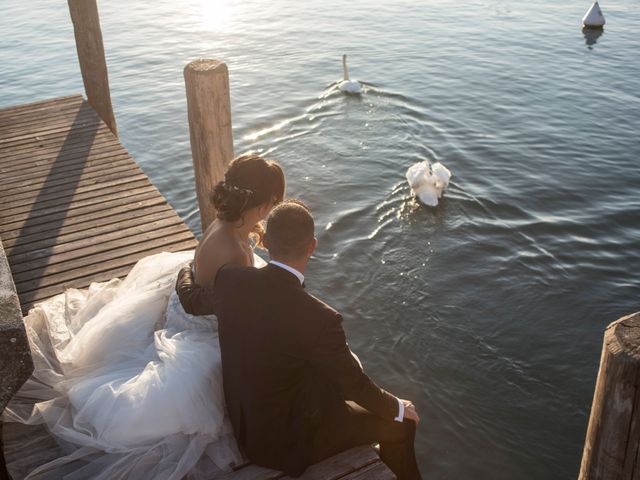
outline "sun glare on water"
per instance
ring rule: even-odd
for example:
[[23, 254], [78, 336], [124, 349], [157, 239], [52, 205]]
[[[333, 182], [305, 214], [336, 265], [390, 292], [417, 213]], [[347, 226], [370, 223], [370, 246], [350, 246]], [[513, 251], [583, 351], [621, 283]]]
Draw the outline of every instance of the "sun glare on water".
[[201, 20], [204, 28], [213, 31], [219, 31], [224, 30], [228, 27], [232, 17], [233, 7], [232, 0], [200, 0], [201, 9]]

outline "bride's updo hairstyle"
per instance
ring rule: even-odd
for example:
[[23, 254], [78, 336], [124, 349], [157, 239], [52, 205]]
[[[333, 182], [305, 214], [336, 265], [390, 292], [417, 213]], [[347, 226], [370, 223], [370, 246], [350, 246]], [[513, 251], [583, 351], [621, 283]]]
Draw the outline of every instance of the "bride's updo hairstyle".
[[237, 157], [228, 165], [224, 180], [215, 185], [211, 197], [213, 204], [217, 211], [217, 218], [224, 221], [233, 222], [240, 220], [245, 212], [250, 209], [271, 202], [277, 204], [281, 202], [284, 196], [285, 184], [284, 174], [280, 166], [274, 161], [266, 160], [256, 154], [244, 154]]

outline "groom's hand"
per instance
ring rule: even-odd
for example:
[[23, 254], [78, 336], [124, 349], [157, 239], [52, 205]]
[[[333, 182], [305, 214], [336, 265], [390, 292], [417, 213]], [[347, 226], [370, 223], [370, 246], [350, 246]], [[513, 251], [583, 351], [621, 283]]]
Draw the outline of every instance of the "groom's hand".
[[401, 401], [404, 405], [404, 418], [411, 420], [418, 424], [420, 420], [415, 407], [411, 401], [407, 400], [401, 399]]

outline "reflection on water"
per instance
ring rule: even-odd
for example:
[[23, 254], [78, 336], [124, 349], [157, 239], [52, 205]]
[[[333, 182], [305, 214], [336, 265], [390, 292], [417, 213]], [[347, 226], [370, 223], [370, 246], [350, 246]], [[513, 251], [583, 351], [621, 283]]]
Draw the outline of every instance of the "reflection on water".
[[593, 49], [593, 47], [597, 42], [597, 40], [604, 34], [604, 29], [600, 28], [595, 28], [583, 27], [582, 32], [584, 36], [585, 42], [589, 49]]

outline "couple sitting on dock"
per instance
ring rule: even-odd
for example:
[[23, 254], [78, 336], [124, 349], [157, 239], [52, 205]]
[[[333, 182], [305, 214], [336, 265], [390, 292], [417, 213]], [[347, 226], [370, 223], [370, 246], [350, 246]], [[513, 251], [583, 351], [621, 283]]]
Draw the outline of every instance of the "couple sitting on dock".
[[[25, 320], [29, 332], [36, 371], [7, 409], [8, 420], [46, 424], [63, 451], [28, 476], [35, 479], [59, 478], [59, 471], [74, 472], [74, 478], [112, 479], [116, 478], [149, 479], [214, 478], [217, 473], [247, 460], [297, 477], [310, 465], [355, 446], [380, 443], [380, 457], [399, 479], [420, 479], [413, 446], [418, 416], [412, 403], [395, 397], [372, 382], [346, 343], [341, 314], [305, 291], [304, 270], [316, 246], [313, 218], [304, 203], [284, 199], [285, 181], [281, 167], [256, 155], [243, 155], [233, 160], [212, 195], [218, 218], [205, 230], [196, 252], [164, 253], [140, 260], [125, 279], [94, 285], [87, 291], [70, 290], [36, 307]], [[265, 246], [272, 260], [267, 264], [253, 253], [250, 239]], [[40, 399], [33, 411], [27, 410], [28, 398]], [[266, 218], [266, 232], [259, 227]]]

